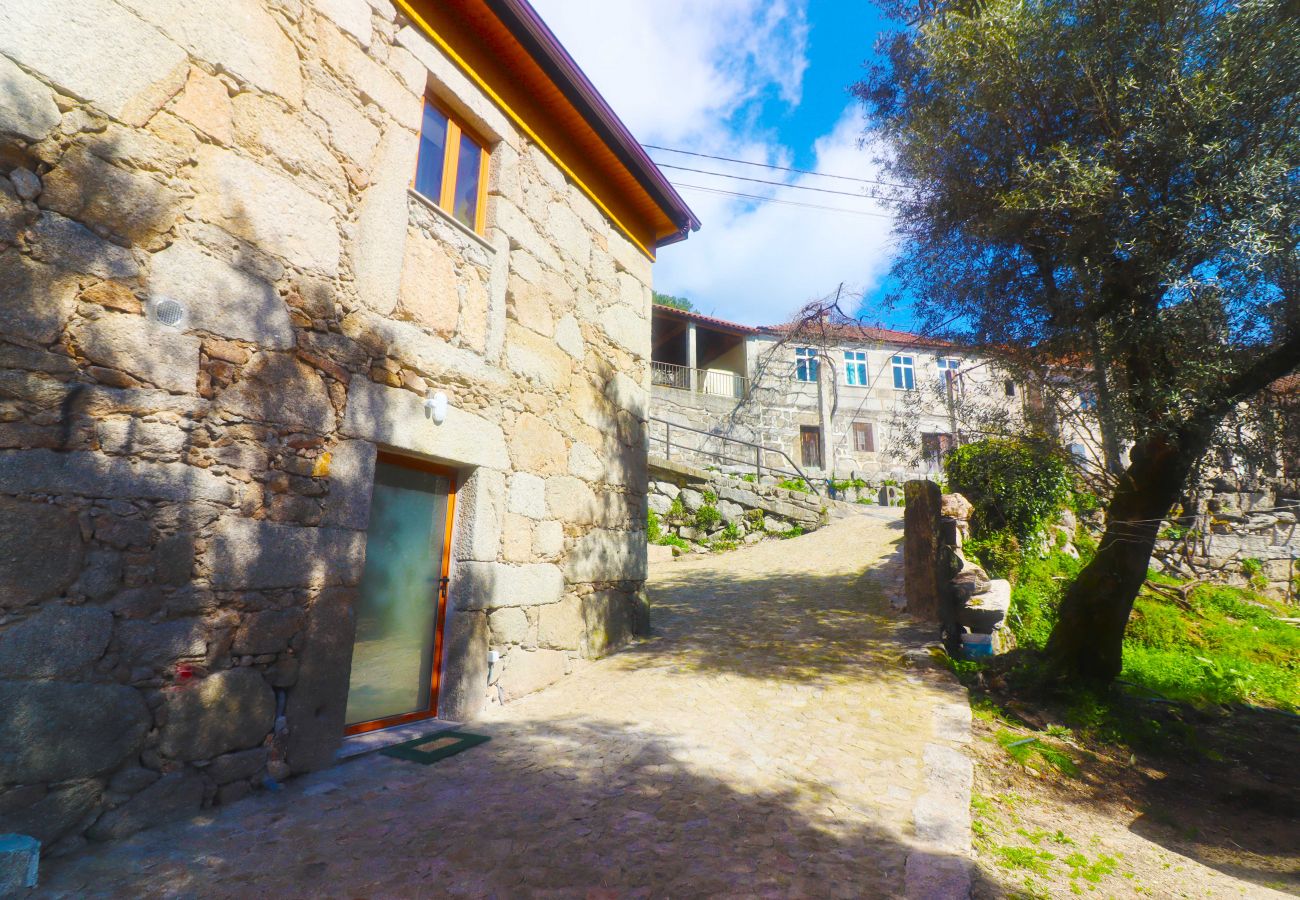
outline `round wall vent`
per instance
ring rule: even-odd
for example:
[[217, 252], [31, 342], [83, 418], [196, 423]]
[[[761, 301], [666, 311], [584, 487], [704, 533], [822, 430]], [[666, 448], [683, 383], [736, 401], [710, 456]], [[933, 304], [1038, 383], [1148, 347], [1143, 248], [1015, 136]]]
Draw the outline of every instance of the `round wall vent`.
[[150, 314], [152, 319], [163, 326], [178, 329], [183, 328], [188, 318], [188, 311], [184, 304], [172, 297], [157, 297], [150, 303]]

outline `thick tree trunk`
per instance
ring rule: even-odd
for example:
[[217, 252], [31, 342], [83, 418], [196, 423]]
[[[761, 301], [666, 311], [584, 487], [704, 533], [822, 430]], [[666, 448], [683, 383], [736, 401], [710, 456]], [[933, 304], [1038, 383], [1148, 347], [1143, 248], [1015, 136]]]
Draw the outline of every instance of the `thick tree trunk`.
[[1177, 501], [1190, 470], [1204, 450], [1204, 441], [1186, 438], [1176, 443], [1161, 435], [1137, 445], [1130, 454], [1131, 463], [1122, 476], [1108, 510], [1106, 529], [1094, 558], [1067, 589], [1060, 606], [1058, 621], [1046, 648], [1055, 668], [1064, 675], [1108, 682], [1120, 673], [1122, 665], [1122, 641], [1132, 606], [1147, 573], [1160, 522]]

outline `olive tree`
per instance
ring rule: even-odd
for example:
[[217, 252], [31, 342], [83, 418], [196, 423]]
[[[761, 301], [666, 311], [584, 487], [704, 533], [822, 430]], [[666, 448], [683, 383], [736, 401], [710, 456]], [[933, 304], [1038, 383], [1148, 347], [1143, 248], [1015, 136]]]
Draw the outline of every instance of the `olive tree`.
[[[1119, 674], [1123, 634], [1160, 526], [1225, 417], [1300, 364], [1300, 4], [1290, 0], [903, 0], [885, 5], [904, 25], [881, 40], [879, 61], [855, 90], [866, 106], [875, 138], [883, 139], [897, 206], [901, 252], [894, 275], [930, 329], [948, 321], [967, 343], [1036, 353], [1044, 365], [1077, 364], [1092, 379], [1116, 480], [1098, 553], [1066, 591], [1048, 651], [1063, 673], [1105, 680]], [[1119, 443], [1129, 444], [1128, 462], [1120, 463]]]

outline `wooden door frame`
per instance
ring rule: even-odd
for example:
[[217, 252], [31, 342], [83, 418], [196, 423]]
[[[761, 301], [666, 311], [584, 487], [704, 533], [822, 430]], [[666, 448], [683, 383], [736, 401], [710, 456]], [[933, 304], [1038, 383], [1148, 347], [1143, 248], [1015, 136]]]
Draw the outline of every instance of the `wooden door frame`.
[[415, 721], [437, 717], [443, 648], [443, 636], [448, 598], [450, 563], [459, 473], [454, 469], [432, 463], [422, 459], [380, 449], [375, 464], [383, 463], [426, 472], [447, 478], [449, 483], [443, 551], [435, 600], [436, 606], [433, 657], [431, 670], [430, 705], [429, 710], [420, 710], [346, 726], [345, 735], [361, 734]]
[[[803, 465], [819, 469], [824, 469], [825, 451], [821, 426], [800, 425], [800, 454]], [[814, 464], [807, 459], [805, 438], [810, 436], [815, 438], [817, 460]]]

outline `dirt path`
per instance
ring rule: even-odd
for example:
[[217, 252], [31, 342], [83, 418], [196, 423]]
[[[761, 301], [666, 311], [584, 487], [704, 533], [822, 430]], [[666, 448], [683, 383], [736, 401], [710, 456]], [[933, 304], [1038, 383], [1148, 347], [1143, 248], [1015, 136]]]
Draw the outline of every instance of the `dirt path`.
[[713, 895], [958, 897], [969, 875], [969, 711], [963, 690], [944, 672], [905, 663], [905, 649], [921, 637], [889, 610], [888, 597], [899, 590], [901, 519], [884, 511], [843, 520], [810, 536], [657, 565], [650, 586], [656, 636], [474, 723], [492, 742], [427, 768], [381, 756], [365, 757], [179, 825], [47, 864], [43, 890], [56, 895], [205, 896], [500, 896], [675, 897]]

